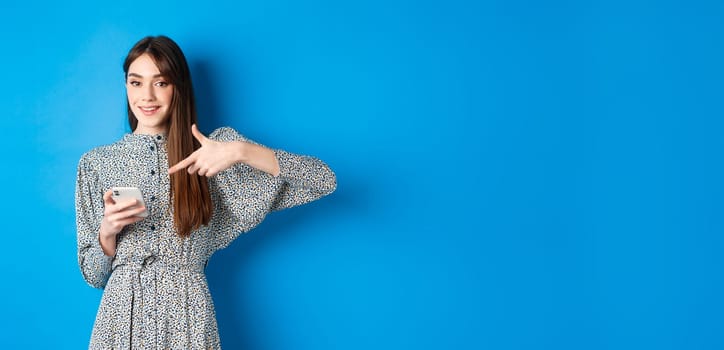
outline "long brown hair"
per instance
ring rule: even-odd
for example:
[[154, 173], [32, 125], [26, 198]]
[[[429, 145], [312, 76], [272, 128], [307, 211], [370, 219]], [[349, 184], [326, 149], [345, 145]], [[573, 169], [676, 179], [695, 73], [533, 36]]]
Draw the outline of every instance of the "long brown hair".
[[[148, 36], [137, 42], [129, 52], [124, 62], [123, 67], [127, 78], [128, 70], [131, 63], [143, 54], [148, 54], [155, 63], [163, 77], [173, 86], [173, 93], [169, 113], [167, 144], [169, 166], [178, 163], [200, 147], [199, 142], [192, 136], [191, 126], [197, 122], [197, 115], [190, 73], [186, 59], [178, 45], [172, 40], [165, 36]], [[170, 200], [173, 201], [174, 221], [177, 232], [182, 237], [187, 237], [202, 225], [207, 225], [210, 221], [213, 209], [206, 177], [195, 174], [191, 175], [182, 170], [170, 175]], [[136, 129], [138, 121], [128, 104], [128, 120], [132, 130]]]

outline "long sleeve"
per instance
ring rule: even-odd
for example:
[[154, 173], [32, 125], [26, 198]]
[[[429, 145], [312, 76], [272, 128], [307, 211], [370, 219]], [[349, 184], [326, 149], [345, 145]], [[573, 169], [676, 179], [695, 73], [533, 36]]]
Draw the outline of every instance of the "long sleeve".
[[318, 199], [333, 192], [337, 187], [336, 178], [334, 173], [327, 164], [314, 157], [297, 155], [281, 150], [274, 150], [275, 154], [279, 163], [280, 169], [280, 173], [279, 177], [282, 182], [281, 188], [275, 200], [271, 210], [279, 210], [307, 203]]
[[[250, 230], [259, 224], [269, 212], [292, 207], [313, 201], [333, 192], [336, 188], [336, 178], [329, 166], [317, 158], [293, 154], [282, 150], [273, 150], [280, 167], [280, 173], [277, 177], [243, 164], [238, 164], [216, 175], [210, 182], [211, 194], [214, 201], [214, 215], [211, 226], [217, 238], [217, 249], [225, 247], [242, 233]], [[210, 138], [219, 141], [243, 141], [256, 143], [245, 138], [230, 128], [221, 128], [211, 133]]]
[[96, 288], [104, 288], [111, 272], [112, 257], [106, 256], [102, 250], [99, 240], [99, 229], [103, 214], [102, 190], [98, 186], [98, 177], [90, 167], [84, 155], [79, 163], [78, 167], [75, 197], [78, 252], [78, 261], [83, 277], [88, 284]]

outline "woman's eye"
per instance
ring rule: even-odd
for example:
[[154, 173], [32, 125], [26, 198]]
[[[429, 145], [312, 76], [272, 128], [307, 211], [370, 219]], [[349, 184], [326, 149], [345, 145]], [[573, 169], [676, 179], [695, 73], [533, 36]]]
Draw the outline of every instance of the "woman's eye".
[[160, 87], [164, 87], [168, 86], [168, 83], [167, 82], [159, 81], [161, 82], [157, 82], [156, 85]]
[[136, 81], [133, 81], [129, 82], [129, 86], [130, 85], [135, 87], [140, 86], [140, 82]]

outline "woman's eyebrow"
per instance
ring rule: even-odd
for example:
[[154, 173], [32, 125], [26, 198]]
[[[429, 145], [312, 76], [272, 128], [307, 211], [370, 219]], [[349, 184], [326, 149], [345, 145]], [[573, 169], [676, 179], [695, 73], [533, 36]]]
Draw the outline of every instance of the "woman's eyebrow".
[[[129, 72], [128, 77], [132, 77], [143, 78], [143, 76], [139, 74], [135, 73], [130, 73]], [[152, 77], [152, 78], [156, 78], [163, 77], [163, 75], [161, 74], [157, 74]]]

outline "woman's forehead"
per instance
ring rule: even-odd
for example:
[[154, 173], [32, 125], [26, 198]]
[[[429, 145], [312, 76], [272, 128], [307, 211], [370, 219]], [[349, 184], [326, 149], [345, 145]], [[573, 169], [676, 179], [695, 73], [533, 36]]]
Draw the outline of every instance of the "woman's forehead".
[[162, 75], [154, 60], [147, 54], [143, 54], [134, 60], [130, 65], [128, 71], [128, 76], [135, 76], [141, 78], [153, 78], [162, 76]]

